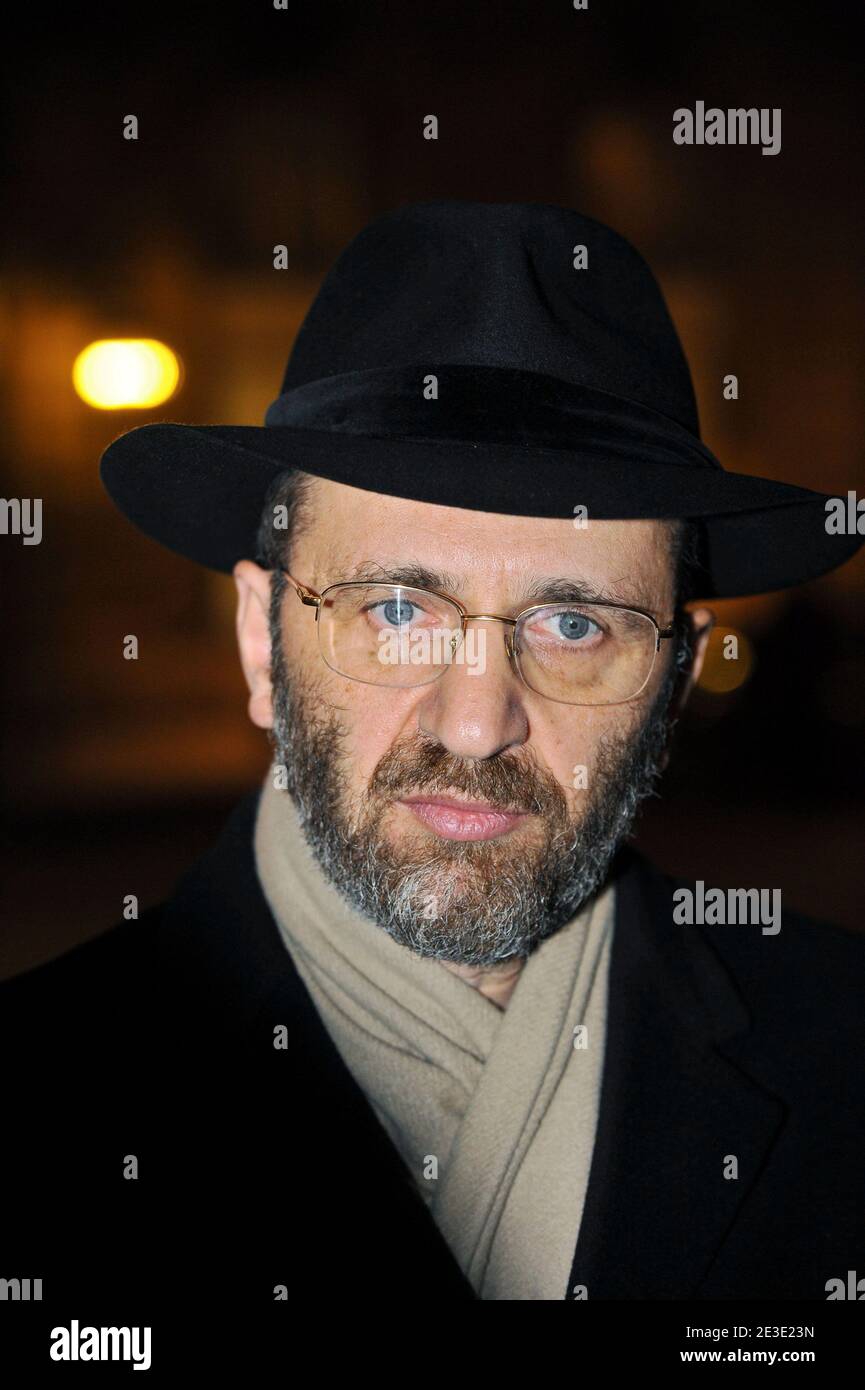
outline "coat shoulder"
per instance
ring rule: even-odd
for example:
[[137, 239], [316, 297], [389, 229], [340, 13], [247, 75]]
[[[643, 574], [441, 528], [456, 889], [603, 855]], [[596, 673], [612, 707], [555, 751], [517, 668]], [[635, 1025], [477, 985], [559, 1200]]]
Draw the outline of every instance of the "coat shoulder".
[[665, 874], [642, 860], [644, 891], [653, 902], [655, 919], [683, 943], [686, 955], [693, 960], [709, 951], [735, 986], [756, 1023], [768, 1028], [775, 1025], [836, 1035], [846, 1031], [862, 1033], [865, 1016], [865, 935], [785, 907], [774, 924], [755, 916], [743, 921], [682, 921], [674, 910], [684, 902], [697, 902], [709, 889], [695, 882]]
[[136, 921], [123, 921], [57, 957], [0, 982], [0, 1038], [21, 1049], [24, 1041], [38, 1035], [44, 1047], [61, 1036], [83, 1038], [89, 1029], [103, 1028], [108, 1020], [124, 1015], [130, 1020], [136, 1010], [136, 1001], [150, 993], [155, 976], [155, 950], [164, 904], [145, 910]]
[[747, 972], [749, 981], [767, 997], [782, 990], [789, 1003], [808, 1002], [812, 1008], [831, 1009], [838, 1020], [845, 1011], [861, 1020], [865, 998], [865, 934], [847, 930], [833, 923], [809, 917], [794, 911], [784, 911], [776, 935], [763, 935], [760, 926], [705, 926], [701, 929], [716, 949], [736, 969]]
[[211, 912], [230, 882], [240, 879], [238, 890], [246, 894], [252, 861], [251, 838], [257, 793], [244, 797], [232, 811], [215, 842], [183, 873], [173, 892], [165, 900], [144, 910], [136, 920], [123, 920], [51, 960], [0, 982], [0, 1010], [11, 1007], [20, 1000], [24, 1003], [38, 996], [62, 998], [72, 986], [97, 992], [111, 982], [125, 981], [159, 961], [163, 966], [171, 950], [170, 917], [178, 907], [190, 918], [198, 909]]
[[259, 979], [291, 971], [267, 910], [255, 872], [252, 841], [257, 792], [246, 797], [234, 808], [214, 843], [191, 865], [166, 900], [144, 910], [136, 920], [124, 920], [59, 956], [0, 983], [0, 1041], [37, 1039], [37, 1049], [56, 1046], [64, 1035], [70, 1047], [84, 1047], [113, 1027], [151, 1042], [182, 1015], [193, 1017], [213, 1000], [234, 991], [238, 1000], [257, 991]]

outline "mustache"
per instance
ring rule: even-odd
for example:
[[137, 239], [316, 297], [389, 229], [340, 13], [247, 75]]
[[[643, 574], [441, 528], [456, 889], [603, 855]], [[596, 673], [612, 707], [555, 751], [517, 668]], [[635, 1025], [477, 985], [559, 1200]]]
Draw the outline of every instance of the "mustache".
[[484, 760], [467, 760], [452, 754], [431, 736], [421, 734], [394, 744], [379, 761], [370, 780], [366, 795], [368, 800], [386, 799], [409, 793], [430, 792], [461, 795], [467, 799], [487, 803], [499, 810], [530, 813], [557, 819], [567, 816], [567, 802], [563, 791], [554, 777], [539, 766], [532, 756], [505, 752]]

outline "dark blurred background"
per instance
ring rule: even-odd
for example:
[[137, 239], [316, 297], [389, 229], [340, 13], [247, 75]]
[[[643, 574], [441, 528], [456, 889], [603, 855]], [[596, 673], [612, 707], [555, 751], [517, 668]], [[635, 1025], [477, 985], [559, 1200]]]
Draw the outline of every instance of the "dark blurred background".
[[[108, 503], [97, 477], [98, 454], [116, 434], [151, 419], [258, 424], [278, 391], [289, 347], [322, 275], [349, 238], [374, 216], [402, 202], [442, 197], [565, 203], [610, 223], [636, 243], [659, 276], [693, 367], [705, 439], [727, 466], [841, 494], [863, 491], [863, 156], [856, 6], [720, 3], [559, 3], [289, 4], [232, 0], [220, 4], [29, 6], [5, 48], [0, 295], [2, 496], [43, 498], [43, 543], [1, 535], [4, 672], [2, 692], [4, 807], [0, 975], [16, 973], [118, 920], [125, 893], [155, 903], [216, 832], [231, 804], [264, 775], [268, 744], [245, 720], [245, 692], [233, 646], [233, 584], [145, 541]], [[858, 929], [865, 762], [865, 561], [861, 556], [837, 573], [796, 591], [715, 605], [719, 620], [714, 657], [682, 730], [663, 796], [644, 814], [639, 840], [665, 869], [720, 885], [781, 887], [786, 904]], [[180, 357], [182, 387], [158, 408], [98, 410], [76, 395], [70, 372], [78, 353], [95, 339], [155, 337]], [[782, 152], [773, 158], [750, 146], [674, 146], [672, 111], [696, 104], [782, 108]], [[720, 638], [740, 633], [740, 661], [720, 659]], [[138, 635], [140, 659], [123, 660], [122, 638]], [[438, 141], [421, 138], [425, 115], [439, 117]], [[723, 400], [726, 374], [738, 375], [739, 400]], [[138, 141], [122, 138], [127, 114], [139, 117]], [[273, 269], [273, 246], [287, 245], [289, 267]]]

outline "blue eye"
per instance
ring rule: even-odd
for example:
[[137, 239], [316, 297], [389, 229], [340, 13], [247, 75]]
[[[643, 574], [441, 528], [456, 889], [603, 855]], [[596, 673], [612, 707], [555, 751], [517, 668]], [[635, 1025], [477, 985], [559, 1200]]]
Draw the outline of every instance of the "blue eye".
[[392, 599], [385, 602], [382, 606], [382, 610], [385, 621], [396, 626], [404, 626], [411, 622], [415, 607], [410, 601], [402, 599]]
[[569, 611], [559, 614], [557, 619], [559, 635], [569, 640], [575, 641], [585, 637], [595, 625], [592, 621], [583, 614]]

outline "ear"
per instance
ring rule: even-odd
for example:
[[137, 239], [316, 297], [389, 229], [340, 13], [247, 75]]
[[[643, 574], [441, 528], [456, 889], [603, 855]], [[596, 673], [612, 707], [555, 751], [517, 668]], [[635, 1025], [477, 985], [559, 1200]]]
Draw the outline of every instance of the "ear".
[[709, 639], [715, 623], [715, 614], [704, 606], [687, 612], [686, 617], [689, 625], [692, 656], [688, 669], [683, 674], [674, 696], [671, 712], [674, 717], [678, 717], [685, 705], [699, 677], [704, 662]]
[[248, 560], [241, 560], [235, 566], [233, 572], [238, 594], [236, 629], [241, 665], [250, 693], [248, 712], [250, 720], [258, 727], [268, 729], [272, 727], [273, 717], [271, 676], [270, 672], [271, 650], [269, 627], [269, 616], [271, 585], [271, 573]]
[[[715, 622], [715, 616], [709, 608], [701, 607], [696, 609], [687, 611], [686, 616], [689, 628], [692, 657], [687, 671], [683, 672], [678, 682], [670, 704], [669, 717], [675, 721], [680, 715], [701, 672], [710, 635]], [[661, 757], [661, 768], [665, 769], [669, 761], [671, 749], [669, 739]]]

